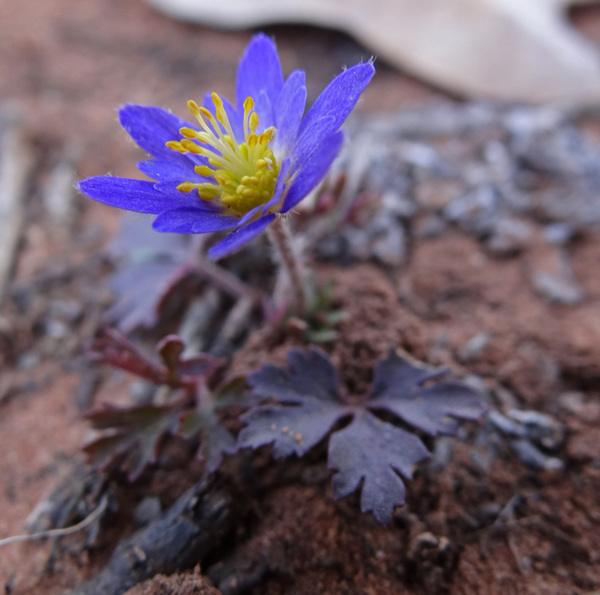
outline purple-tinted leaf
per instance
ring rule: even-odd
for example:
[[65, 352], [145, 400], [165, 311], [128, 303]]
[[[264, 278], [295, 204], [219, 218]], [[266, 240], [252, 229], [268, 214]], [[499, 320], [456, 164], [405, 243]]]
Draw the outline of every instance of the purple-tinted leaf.
[[220, 362], [216, 358], [207, 354], [199, 354], [190, 358], [182, 358], [181, 354], [185, 348], [183, 341], [175, 335], [169, 335], [159, 342], [156, 349], [163, 364], [151, 360], [142, 353], [139, 349], [116, 330], [108, 328], [104, 330], [104, 335], [92, 343], [90, 355], [95, 361], [108, 364], [114, 367], [124, 370], [158, 385], [167, 385], [172, 388], [182, 388], [193, 389], [200, 378], [210, 378], [217, 368]]
[[223, 427], [215, 413], [213, 403], [207, 403], [199, 408], [182, 415], [177, 433], [185, 438], [198, 437], [201, 441], [197, 456], [198, 460], [204, 460], [208, 471], [213, 472], [220, 466], [224, 454], [233, 454], [237, 451], [236, 441], [227, 429]]
[[235, 377], [227, 379], [217, 387], [213, 393], [212, 398], [215, 409], [219, 409], [231, 406], [244, 406], [253, 405], [257, 403], [256, 399], [252, 395], [248, 396], [248, 385], [246, 376], [235, 376]]
[[155, 463], [161, 442], [168, 435], [173, 433], [178, 423], [179, 409], [169, 406], [141, 405], [128, 408], [105, 407], [91, 412], [86, 415], [94, 428], [108, 430], [107, 433], [88, 443], [84, 448], [92, 464], [97, 468], [104, 469], [120, 460], [120, 468], [127, 473], [130, 480], [136, 480], [148, 464]]
[[379, 362], [376, 370], [373, 392], [366, 405], [371, 409], [384, 409], [396, 415], [406, 422], [431, 435], [455, 433], [458, 426], [458, 419], [477, 419], [485, 412], [486, 408], [479, 395], [467, 385], [456, 382], [441, 382], [425, 388], [423, 382], [434, 379], [440, 375], [440, 371], [415, 366], [406, 360], [391, 352], [387, 359]]
[[116, 300], [103, 316], [103, 323], [108, 324], [115, 324], [121, 331], [128, 333], [139, 327], [151, 328], [156, 325], [161, 308], [176, 285], [190, 274], [190, 269], [178, 263], [166, 261], [125, 265], [115, 273], [109, 283], [109, 287], [116, 296]]
[[331, 436], [329, 446], [329, 467], [337, 472], [333, 478], [333, 490], [336, 498], [344, 497], [358, 489], [362, 480], [361, 509], [363, 513], [372, 512], [375, 519], [383, 524], [388, 522], [395, 507], [404, 504], [405, 488], [399, 474], [408, 479], [412, 476], [413, 465], [429, 457], [429, 452], [419, 438], [389, 423], [384, 422], [368, 412], [356, 413], [354, 422]]
[[165, 371], [161, 384], [167, 384], [174, 388], [180, 387], [186, 385], [194, 386], [199, 378], [204, 377], [209, 377], [214, 373], [218, 366], [218, 360], [214, 357], [208, 354], [199, 354], [190, 358], [182, 358], [181, 356], [185, 349], [185, 344], [177, 335], [168, 335], [159, 342], [156, 349], [164, 365]]
[[268, 364], [264, 366], [259, 371], [249, 375], [248, 382], [255, 392], [261, 396], [272, 397], [283, 403], [304, 403], [316, 400], [326, 402], [339, 402], [339, 388], [337, 375], [330, 359], [324, 352], [314, 349], [305, 352], [298, 349], [291, 349], [287, 355], [289, 370]]
[[249, 447], [254, 448], [273, 443], [273, 454], [275, 458], [282, 458], [294, 454], [301, 456], [323, 439], [338, 419], [349, 414], [349, 410], [341, 404], [322, 401], [315, 397], [306, 397], [302, 404], [287, 406], [266, 406], [253, 409], [239, 419], [248, 425], [240, 433], [238, 437], [238, 443], [240, 447], [245, 448]]
[[405, 487], [401, 477], [410, 478], [415, 464], [429, 456], [429, 452], [419, 437], [377, 416], [377, 411], [386, 410], [421, 429], [433, 433], [451, 433], [456, 429], [457, 418], [476, 419], [486, 410], [477, 394], [467, 386], [457, 382], [444, 382], [428, 385], [445, 372], [414, 365], [393, 353], [377, 365], [373, 391], [359, 402], [354, 399], [350, 405], [340, 393], [336, 374], [328, 355], [313, 348], [306, 352], [295, 349], [288, 351], [288, 369], [268, 364], [247, 378], [255, 394], [270, 402], [250, 409], [241, 419], [246, 425], [237, 438], [239, 446], [255, 448], [272, 443], [274, 457], [301, 456], [326, 436], [337, 422], [352, 416], [350, 425], [333, 433], [329, 442], [329, 466], [336, 471], [333, 481], [334, 493], [339, 499], [361, 488], [361, 507], [364, 512], [371, 512], [379, 522], [388, 522], [395, 507], [404, 504]]
[[168, 335], [161, 340], [157, 345], [156, 350], [166, 368], [171, 371], [177, 370], [180, 361], [180, 357], [185, 348], [183, 340], [179, 337], [175, 335]]
[[191, 271], [189, 246], [184, 236], [172, 234], [157, 234], [152, 230], [149, 218], [138, 216], [123, 217], [120, 231], [112, 246], [112, 252], [123, 257], [122, 263], [109, 281], [109, 286], [117, 298], [104, 315], [103, 323], [116, 325], [121, 331], [127, 333], [140, 326], [151, 327], [156, 324], [160, 310], [176, 284], [188, 276]]
[[90, 347], [90, 358], [99, 363], [105, 363], [133, 374], [156, 384], [160, 384], [164, 375], [162, 368], [147, 357], [123, 335], [114, 329], [106, 328], [101, 337], [93, 342]]

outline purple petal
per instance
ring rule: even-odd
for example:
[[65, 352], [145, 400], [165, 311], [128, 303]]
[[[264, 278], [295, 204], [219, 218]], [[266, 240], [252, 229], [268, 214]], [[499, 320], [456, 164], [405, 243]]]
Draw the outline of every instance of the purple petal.
[[334, 78], [331, 82], [321, 93], [307, 113], [300, 127], [298, 144], [294, 147], [293, 156], [294, 168], [301, 165], [310, 155], [311, 151], [325, 138], [337, 130], [353, 108], [362, 92], [371, 79], [375, 71], [371, 62], [356, 65], [344, 71]]
[[159, 107], [127, 104], [119, 109], [119, 119], [122, 126], [140, 147], [156, 157], [160, 157], [184, 164], [191, 162], [189, 158], [166, 147], [165, 143], [170, 140], [181, 140], [180, 128], [184, 126], [193, 127], [190, 123]]
[[[239, 143], [244, 140], [244, 134], [242, 116], [231, 103], [231, 102], [224, 97], [221, 96], [225, 110], [231, 124], [235, 136]], [[216, 110], [210, 93], [206, 93], [203, 102], [204, 106], [214, 115], [216, 115]]]
[[275, 142], [275, 146], [277, 150], [286, 151], [292, 144], [297, 136], [305, 107], [306, 99], [305, 74], [304, 71], [296, 70], [290, 74], [285, 83], [274, 109], [274, 118], [277, 131]]
[[[197, 210], [200, 210], [209, 213], [214, 213], [221, 214], [221, 208], [215, 202], [200, 199], [197, 193], [194, 191], [187, 193], [177, 190], [178, 183], [174, 182], [159, 182], [154, 184], [154, 188], [171, 199], [171, 208], [177, 208], [181, 206], [190, 206]], [[201, 178], [203, 180], [207, 182], [208, 178]]]
[[165, 159], [151, 159], [138, 162], [137, 166], [140, 171], [146, 175], [160, 182], [174, 182], [178, 184], [185, 181], [203, 181], [207, 179], [195, 173], [192, 163], [184, 164]]
[[187, 206], [166, 211], [158, 215], [153, 223], [153, 227], [156, 231], [182, 233], [203, 233], [226, 230], [235, 227], [239, 220], [237, 217], [222, 215], [214, 213], [208, 213], [204, 210], [196, 208], [192, 206]]
[[79, 188], [83, 193], [96, 200], [105, 204], [137, 212], [157, 214], [165, 210], [181, 206], [194, 204], [199, 200], [192, 195], [178, 192], [176, 197], [164, 193], [156, 189], [154, 182], [108, 176], [99, 176], [85, 179], [79, 182]]
[[262, 89], [254, 99], [255, 103], [254, 110], [259, 117], [259, 125], [257, 129], [257, 133], [261, 133], [269, 127], [274, 125], [274, 116], [272, 104], [266, 91]]
[[210, 248], [208, 252], [209, 257], [216, 260], [228, 255], [238, 250], [245, 244], [257, 236], [275, 219], [275, 215], [271, 214], [267, 214], [247, 225], [238, 228], [230, 234]]
[[258, 34], [253, 37], [246, 48], [238, 66], [236, 84], [236, 107], [241, 111], [244, 100], [250, 95], [256, 102], [260, 94], [261, 89], [265, 91], [271, 106], [275, 105], [283, 84], [283, 77], [278, 55], [274, 42], [264, 34]]
[[338, 154], [344, 138], [343, 132], [339, 131], [324, 140], [318, 148], [313, 153], [305, 164], [293, 180], [282, 204], [281, 212], [286, 213], [301, 201], [321, 180], [327, 172], [331, 164]]

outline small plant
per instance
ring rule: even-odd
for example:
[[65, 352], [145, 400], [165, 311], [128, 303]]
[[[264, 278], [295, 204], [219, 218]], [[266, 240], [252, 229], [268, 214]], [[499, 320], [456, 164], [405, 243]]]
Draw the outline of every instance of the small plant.
[[306, 305], [303, 270], [282, 217], [291, 211], [322, 180], [342, 146], [343, 134], [339, 129], [374, 74], [372, 62], [357, 64], [336, 76], [304, 115], [306, 99], [305, 72], [296, 69], [285, 81], [274, 42], [262, 33], [252, 38], [240, 61], [237, 74], [235, 105], [213, 93], [207, 95], [202, 106], [190, 99], [187, 105], [194, 121], [190, 123], [156, 106], [126, 105], [119, 110], [120, 122], [138, 145], [152, 155], [153, 159], [140, 161], [137, 168], [154, 181], [147, 181], [109, 176], [99, 176], [82, 180], [79, 185], [82, 192], [103, 203], [133, 211], [157, 215], [152, 226], [158, 231], [197, 234], [227, 230], [227, 236], [209, 248], [209, 257], [218, 259], [233, 253], [271, 225], [270, 235], [293, 284], [297, 310], [303, 315]]
[[120, 407], [106, 405], [85, 414], [93, 428], [103, 433], [83, 447], [95, 468], [105, 469], [116, 464], [131, 480], [135, 480], [149, 464], [156, 462], [162, 443], [168, 436], [178, 434], [186, 438], [200, 438], [198, 457], [204, 460], [209, 471], [215, 470], [221, 463], [223, 454], [233, 454], [236, 450], [235, 439], [221, 424], [216, 413], [219, 408], [236, 402], [236, 397], [242, 393], [245, 383], [243, 379], [217, 384], [214, 390], [209, 389], [219, 364], [218, 360], [206, 354], [185, 358], [180, 357], [185, 347], [178, 337], [171, 335], [159, 342], [156, 348], [162, 363], [150, 360], [118, 332], [108, 329], [102, 338], [93, 344], [92, 358], [127, 371], [164, 388], [162, 402]]
[[[278, 404], [262, 404], [251, 409], [241, 419], [246, 425], [238, 437], [238, 446], [255, 448], [272, 443], [274, 457], [301, 456], [323, 439], [338, 421], [349, 420], [349, 424], [330, 435], [328, 456], [329, 466], [335, 472], [333, 483], [334, 495], [338, 498], [345, 497], [358, 489], [362, 482], [361, 511], [372, 512], [378, 522], [388, 522], [394, 507], [404, 504], [405, 488], [401, 476], [410, 479], [415, 464], [429, 457], [429, 452], [419, 437], [398, 426], [397, 419], [431, 435], [455, 433], [459, 419], [478, 419], [486, 408], [476, 392], [465, 384], [455, 381], [438, 381], [447, 370], [436, 370], [412, 364], [392, 351], [387, 358], [377, 364], [371, 393], [357, 398], [342, 393], [335, 370], [328, 355], [314, 348], [305, 352], [295, 349], [289, 351], [287, 357], [289, 369], [268, 364], [248, 377], [248, 382], [257, 395], [269, 401], [275, 399]], [[394, 421], [387, 421], [381, 414], [391, 414]]]
[[[361, 489], [361, 509], [385, 524], [405, 498], [404, 479], [411, 478], [414, 466], [431, 454], [419, 436], [403, 427], [407, 425], [430, 436], [455, 433], [460, 419], [477, 419], [486, 409], [478, 395], [466, 384], [441, 378], [447, 373], [412, 363], [393, 351], [377, 364], [370, 393], [363, 395], [344, 394], [329, 356], [313, 347], [305, 351], [294, 349], [288, 352], [288, 369], [268, 364], [246, 377], [218, 383], [217, 374], [222, 362], [204, 353], [192, 358], [182, 358], [184, 345], [177, 336], [168, 336], [157, 345], [158, 361], [147, 357], [117, 331], [108, 331], [94, 346], [94, 358], [137, 375], [161, 387], [154, 403], [124, 407], [104, 406], [86, 415], [101, 434], [84, 448], [97, 468], [117, 466], [133, 480], [157, 458], [165, 438], [176, 435], [200, 440], [198, 454], [210, 472], [218, 468], [225, 454], [272, 444], [274, 457], [301, 456], [329, 435], [328, 460], [333, 476], [334, 495], [339, 499]], [[138, 169], [152, 180], [99, 176], [82, 180], [79, 185], [83, 193], [105, 204], [156, 216], [152, 225], [155, 231], [194, 234], [226, 232], [207, 252], [212, 260], [229, 256], [266, 229], [294, 292], [279, 303], [265, 305], [266, 317], [280, 333], [293, 333], [310, 343], [335, 342], [344, 313], [334, 302], [331, 286], [316, 287], [308, 277], [284, 219], [323, 179], [342, 146], [343, 134], [339, 129], [375, 72], [371, 61], [354, 65], [334, 78], [304, 115], [306, 98], [305, 73], [297, 70], [284, 79], [274, 42], [261, 33], [253, 37], [241, 58], [237, 72], [235, 105], [215, 93], [206, 94], [202, 106], [191, 99], [187, 104], [192, 117], [190, 123], [156, 106], [126, 105], [119, 110], [120, 123], [140, 147], [152, 156], [138, 163]], [[189, 238], [167, 236], [164, 242], [148, 241], [133, 228], [121, 235], [122, 248], [130, 259], [112, 280], [119, 298], [109, 315], [123, 330], [156, 325], [164, 302], [177, 283], [196, 274], [215, 283], [237, 299], [251, 296], [254, 303], [267, 302], [265, 292], [250, 290], [230, 273], [198, 257]], [[231, 405], [242, 406], [244, 426], [236, 440], [219, 419], [219, 410]]]

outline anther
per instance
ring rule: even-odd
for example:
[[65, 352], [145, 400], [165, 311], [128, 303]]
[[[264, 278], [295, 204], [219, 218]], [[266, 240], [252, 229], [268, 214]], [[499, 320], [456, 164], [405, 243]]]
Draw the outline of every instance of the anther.
[[187, 105], [189, 110], [192, 114], [193, 115], [197, 117], [200, 109], [197, 103], [193, 100], [188, 100]]

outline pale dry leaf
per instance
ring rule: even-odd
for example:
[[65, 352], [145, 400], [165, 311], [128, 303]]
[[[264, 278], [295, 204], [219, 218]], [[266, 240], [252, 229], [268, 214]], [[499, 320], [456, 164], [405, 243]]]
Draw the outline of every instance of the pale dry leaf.
[[565, 15], [567, 7], [577, 4], [590, 4], [599, 0], [293, 0], [230, 0], [218, 4], [210, 0], [148, 0], [151, 4], [173, 16], [187, 21], [207, 23], [224, 28], [244, 28], [276, 23], [307, 23], [340, 29], [354, 36], [378, 56], [432, 83], [464, 96], [533, 102], [561, 101], [595, 105], [600, 95], [600, 52], [571, 26]]

